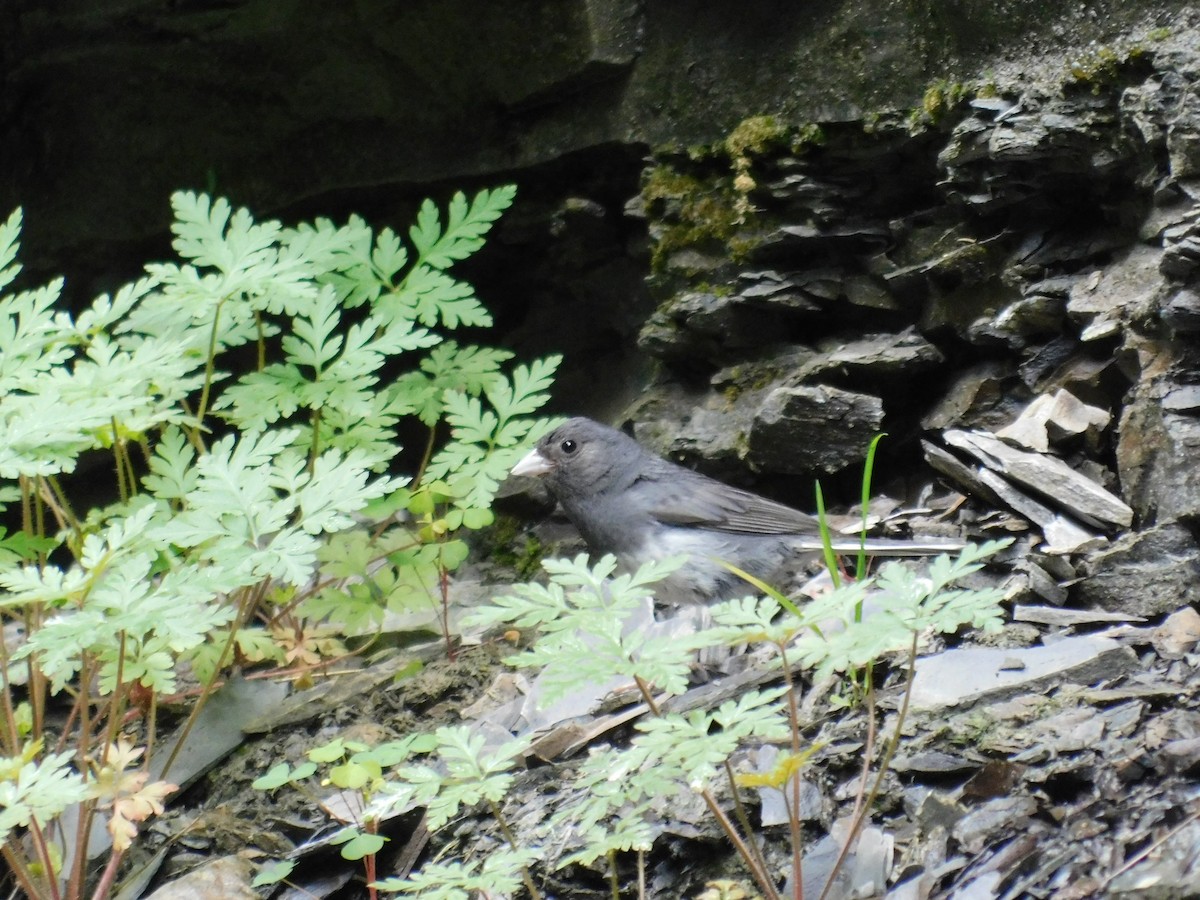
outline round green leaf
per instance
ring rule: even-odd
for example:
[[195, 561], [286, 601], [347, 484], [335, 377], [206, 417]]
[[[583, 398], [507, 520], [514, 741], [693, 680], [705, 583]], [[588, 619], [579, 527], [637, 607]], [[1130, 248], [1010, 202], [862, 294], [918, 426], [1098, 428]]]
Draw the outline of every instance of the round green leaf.
[[342, 857], [348, 860], [357, 860], [377, 853], [383, 846], [387, 839], [380, 835], [370, 834], [359, 834], [345, 844], [340, 851]]
[[331, 782], [336, 786], [343, 789], [358, 790], [367, 784], [371, 776], [367, 768], [359, 763], [349, 762], [331, 768], [329, 777]]
[[295, 861], [281, 860], [267, 864], [260, 868], [259, 872], [252, 882], [252, 886], [257, 887], [275, 884], [287, 878], [295, 867]]
[[273, 790], [291, 781], [291, 769], [287, 763], [281, 762], [273, 767], [265, 774], [252, 782], [252, 787], [258, 790]]

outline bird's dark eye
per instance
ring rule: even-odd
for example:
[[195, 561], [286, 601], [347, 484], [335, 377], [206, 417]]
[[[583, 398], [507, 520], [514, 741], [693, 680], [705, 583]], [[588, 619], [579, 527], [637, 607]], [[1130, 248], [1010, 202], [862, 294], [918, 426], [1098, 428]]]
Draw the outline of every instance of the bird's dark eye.
[[569, 455], [574, 453], [578, 448], [577, 441], [570, 439], [566, 439], [561, 442], [560, 446], [563, 452]]

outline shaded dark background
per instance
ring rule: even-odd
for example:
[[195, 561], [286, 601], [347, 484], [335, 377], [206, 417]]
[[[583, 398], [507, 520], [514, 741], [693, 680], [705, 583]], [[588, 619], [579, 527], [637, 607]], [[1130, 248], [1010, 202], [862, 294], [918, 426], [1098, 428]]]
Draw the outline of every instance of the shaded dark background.
[[[1043, 0], [901, 0], [723, 3], [706, 0], [515, 0], [498, 5], [461, 0], [325, 2], [313, 0], [175, 0], [171, 2], [11, 0], [0, 6], [0, 211], [25, 208], [22, 257], [29, 283], [63, 273], [70, 302], [80, 303], [135, 276], [145, 261], [169, 255], [169, 194], [182, 188], [219, 193], [262, 217], [343, 219], [357, 211], [373, 225], [406, 228], [421, 198], [513, 181], [519, 197], [484, 252], [464, 270], [498, 318], [500, 340], [525, 357], [561, 350], [568, 354], [557, 405], [604, 414], [619, 409], [645, 377], [646, 366], [632, 340], [655, 302], [644, 285], [648, 257], [644, 221], [628, 208], [651, 150], [717, 141], [746, 117], [768, 112], [793, 122], [862, 120], [874, 111], [914, 107], [930, 82], [1036, 63], [1062, 70], [1075, 53], [1141, 22], [1170, 24], [1177, 2], [1096, 0], [1048, 17]], [[597, 397], [595, 373], [615, 373], [609, 392]]]

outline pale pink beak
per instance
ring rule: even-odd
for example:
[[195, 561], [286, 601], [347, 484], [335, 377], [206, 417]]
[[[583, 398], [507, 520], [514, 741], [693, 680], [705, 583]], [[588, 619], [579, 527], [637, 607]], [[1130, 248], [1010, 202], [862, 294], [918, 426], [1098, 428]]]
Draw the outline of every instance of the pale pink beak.
[[510, 474], [520, 476], [534, 476], [539, 477], [547, 474], [553, 470], [553, 465], [536, 448], [518, 461], [511, 470]]

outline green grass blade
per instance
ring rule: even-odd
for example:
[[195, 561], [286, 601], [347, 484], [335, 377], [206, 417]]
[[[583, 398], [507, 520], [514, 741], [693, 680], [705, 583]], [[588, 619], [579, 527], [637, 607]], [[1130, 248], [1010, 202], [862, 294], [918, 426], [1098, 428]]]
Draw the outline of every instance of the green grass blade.
[[828, 524], [822, 489], [819, 480], [815, 484], [817, 513], [822, 545], [824, 561], [835, 589], [841, 588], [841, 577], [836, 554], [833, 550], [831, 534]]
[[869, 505], [871, 497], [871, 488], [875, 458], [878, 445], [881, 440], [886, 437], [886, 433], [879, 433], [872, 440], [869, 446], [864, 466], [864, 471], [861, 488], [861, 500], [860, 504], [862, 520], [860, 531], [860, 550], [858, 555], [856, 571], [856, 579], [861, 580], [865, 577], [867, 560], [865, 549], [869, 519]]

